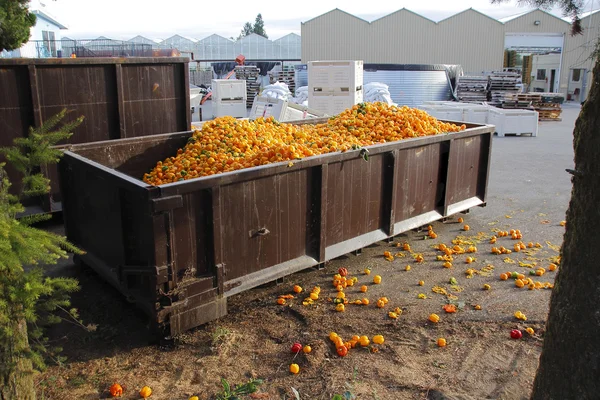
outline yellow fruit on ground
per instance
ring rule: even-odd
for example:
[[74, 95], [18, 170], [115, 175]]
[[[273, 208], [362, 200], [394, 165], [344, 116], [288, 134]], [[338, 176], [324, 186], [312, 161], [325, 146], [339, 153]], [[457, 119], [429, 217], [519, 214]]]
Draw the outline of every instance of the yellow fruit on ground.
[[302, 287], [298, 285], [294, 285], [293, 290], [296, 293], [301, 293], [303, 289], [302, 288]]
[[390, 311], [389, 313], [388, 311], [388, 317], [392, 319], [396, 319], [398, 318], [398, 314], [394, 312]]
[[548, 268], [549, 271], [555, 271], [557, 269], [557, 265], [553, 263], [549, 265]]
[[368, 337], [366, 336], [361, 336], [359, 340], [359, 344], [364, 347], [368, 346], [370, 343], [370, 341]]
[[425, 282], [422, 280], [418, 282], [419, 287], [420, 286], [423, 286]]
[[360, 291], [364, 293], [367, 292], [368, 288], [366, 285], [362, 285], [360, 288]]
[[448, 261], [446, 261], [443, 265], [444, 268], [452, 268], [452, 263]]
[[440, 319], [440, 318], [437, 314], [433, 313], [431, 314], [430, 314], [428, 318], [429, 320], [430, 321], [434, 323], [438, 323]]
[[363, 305], [369, 305], [370, 302], [368, 298], [364, 298], [361, 300]]
[[507, 274], [503, 273], [501, 274], [500, 275], [500, 279], [503, 280], [507, 280], [508, 278]]
[[468, 225], [464, 225], [463, 227], [464, 231], [468, 231], [470, 230], [470, 226]]
[[345, 310], [345, 305], [342, 303], [340, 303], [336, 305], [336, 311], [339, 312], [344, 312]]
[[338, 298], [344, 299], [345, 297], [345, 293], [343, 291], [339, 291], [336, 296]]
[[152, 395], [152, 389], [148, 386], [144, 386], [139, 392], [140, 398], [141, 396], [144, 400]]
[[465, 220], [461, 217], [460, 216], [457, 220], [458, 223], [463, 223], [464, 221]]
[[410, 271], [411, 270], [411, 266], [409, 265], [408, 264], [405, 268], [405, 271]]
[[376, 304], [378, 308], [383, 308], [385, 306], [385, 302], [383, 300], [379, 299]]
[[372, 272], [371, 271], [369, 268], [365, 268], [363, 272], [364, 272], [364, 274], [368, 275]]
[[533, 328], [529, 327], [527, 329], [526, 327], [526, 331], [529, 335], [533, 335], [535, 332]]
[[484, 290], [489, 290], [491, 289], [491, 285], [487, 284], [484, 284], [483, 287]]
[[338, 338], [338, 334], [335, 332], [330, 332], [329, 337], [329, 338], [332, 342], [337, 336]]
[[447, 343], [446, 340], [447, 339], [442, 338], [438, 338], [437, 343], [438, 346], [441, 347], [445, 347]]
[[382, 280], [381, 276], [380, 275], [376, 275], [375, 277], [374, 275], [373, 283], [376, 284], [380, 284]]
[[306, 345], [303, 347], [303, 351], [306, 355], [307, 354], [311, 353], [312, 349], [310, 345]]
[[516, 279], [515, 282], [515, 286], [519, 288], [523, 288], [525, 286], [524, 282], [520, 279]]
[[477, 304], [475, 306], [474, 304], [474, 309], [477, 310], [481, 310], [481, 305]]
[[313, 292], [311, 292], [309, 296], [311, 300], [318, 300], [319, 296], [317, 293]]
[[380, 345], [384, 343], [385, 339], [384, 339], [383, 335], [375, 335], [372, 339], [373, 343], [378, 344]]
[[293, 363], [293, 364], [290, 365], [289, 369], [292, 374], [298, 374], [300, 370], [300, 368], [298, 364]]

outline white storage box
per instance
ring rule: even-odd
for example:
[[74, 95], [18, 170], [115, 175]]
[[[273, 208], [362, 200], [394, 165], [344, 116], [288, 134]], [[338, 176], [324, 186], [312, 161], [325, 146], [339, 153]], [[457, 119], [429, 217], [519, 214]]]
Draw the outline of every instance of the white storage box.
[[462, 109], [456, 107], [443, 105], [424, 105], [419, 107], [421, 109], [425, 111], [430, 115], [440, 120], [459, 121], [463, 121], [463, 114]]
[[500, 109], [493, 107], [490, 107], [488, 117], [488, 124], [495, 125], [497, 134], [501, 137], [507, 134], [513, 134], [518, 135], [529, 134], [532, 136], [537, 136], [538, 126], [538, 112], [530, 110]]
[[213, 99], [212, 106], [213, 118], [225, 116], [231, 116], [237, 118], [246, 118], [247, 116], [246, 99], [242, 100], [226, 100], [214, 101]]
[[309, 108], [332, 116], [340, 113], [356, 104], [363, 102], [363, 90], [347, 92], [309, 92], [308, 99], [308, 104]]
[[491, 107], [484, 105], [473, 104], [469, 103], [455, 102], [453, 106], [462, 110], [462, 118], [460, 121], [479, 124], [487, 124], [488, 118], [489, 108]]
[[358, 61], [316, 61], [308, 62], [308, 82], [309, 92], [313, 92], [316, 87], [320, 91], [336, 92], [339, 91], [357, 91], [362, 89], [363, 83], [363, 60]]
[[211, 97], [214, 101], [218, 102], [222, 100], [242, 100], [246, 101], [247, 97], [246, 84], [246, 80], [222, 79], [214, 79], [211, 81], [212, 87], [212, 93]]
[[252, 120], [261, 117], [268, 118], [266, 117], [272, 116], [278, 121], [282, 122], [289, 121], [295, 121], [322, 117], [326, 116], [325, 113], [310, 109], [301, 105], [294, 104], [282, 99], [278, 99], [267, 97], [257, 96], [254, 100], [252, 108], [249, 117]]

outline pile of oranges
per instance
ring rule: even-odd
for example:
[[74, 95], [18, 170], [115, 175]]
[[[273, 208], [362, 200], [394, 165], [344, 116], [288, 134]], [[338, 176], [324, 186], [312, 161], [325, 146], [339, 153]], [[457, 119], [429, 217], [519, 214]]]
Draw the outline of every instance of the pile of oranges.
[[294, 125], [276, 122], [272, 117], [266, 119], [260, 118], [253, 121], [236, 119], [232, 117], [222, 117], [205, 123], [200, 130], [195, 130], [185, 147], [178, 150], [176, 155], [159, 162], [150, 172], [144, 175], [143, 181], [152, 185], [159, 185], [278, 162], [295, 160], [317, 155], [353, 149], [376, 144], [423, 136], [462, 131], [467, 127], [441, 122], [424, 111], [407, 107], [390, 106], [384, 103], [360, 103], [321, 124]]

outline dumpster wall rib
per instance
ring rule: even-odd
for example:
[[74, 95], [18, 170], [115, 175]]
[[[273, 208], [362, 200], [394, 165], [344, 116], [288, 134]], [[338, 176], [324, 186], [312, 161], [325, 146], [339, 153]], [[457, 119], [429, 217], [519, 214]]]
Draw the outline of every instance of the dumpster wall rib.
[[[153, 327], [167, 329], [169, 334], [175, 334], [210, 321], [225, 314], [227, 297], [361, 248], [383, 239], [485, 203], [493, 127], [470, 125], [465, 132], [406, 140], [369, 147], [369, 161], [364, 161], [359, 150], [324, 155], [297, 161], [274, 164], [154, 187], [145, 184], [137, 179], [159, 159], [164, 159], [184, 144], [191, 133], [179, 133], [71, 146], [60, 163], [68, 238], [89, 252], [81, 258], [97, 269], [125, 294], [134, 298], [150, 315]], [[110, 246], [119, 250], [122, 256], [105, 254]], [[101, 232], [106, 236], [98, 239], [87, 231]], [[89, 185], [92, 195], [79, 196], [78, 191], [87, 191]]]

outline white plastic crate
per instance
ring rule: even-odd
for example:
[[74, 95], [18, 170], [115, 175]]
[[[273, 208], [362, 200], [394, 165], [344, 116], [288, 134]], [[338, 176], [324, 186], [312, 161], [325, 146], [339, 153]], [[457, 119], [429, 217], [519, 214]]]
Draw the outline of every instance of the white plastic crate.
[[252, 108], [249, 117], [252, 120], [261, 117], [267, 118], [265, 117], [273, 116], [276, 120], [281, 122], [290, 121], [294, 121], [324, 117], [325, 113], [310, 109], [301, 105], [294, 104], [282, 99], [278, 99], [266, 97], [258, 96], [254, 100]]
[[316, 61], [308, 62], [308, 82], [309, 92], [312, 92], [316, 88], [323, 92], [354, 91], [361, 90], [363, 85], [363, 60], [357, 61]]
[[332, 116], [340, 113], [356, 104], [363, 102], [363, 90], [348, 92], [337, 92], [333, 93], [329, 92], [309, 92], [308, 103], [309, 108]]
[[538, 128], [538, 112], [530, 110], [500, 109], [498, 108], [490, 107], [488, 117], [488, 124], [495, 125], [497, 135], [502, 137], [508, 134], [513, 134], [518, 135], [529, 134], [532, 136], [537, 136]]
[[242, 100], [246, 101], [247, 97], [246, 84], [246, 80], [224, 79], [214, 79], [211, 81], [212, 93], [211, 98], [217, 102], [224, 100]]
[[246, 99], [242, 100], [224, 100], [214, 101], [213, 99], [212, 106], [213, 118], [225, 116], [231, 116], [237, 118], [246, 118], [247, 116]]
[[463, 114], [462, 109], [456, 107], [444, 105], [424, 105], [419, 107], [421, 109], [425, 111], [430, 115], [440, 120], [459, 121], [463, 121]]

